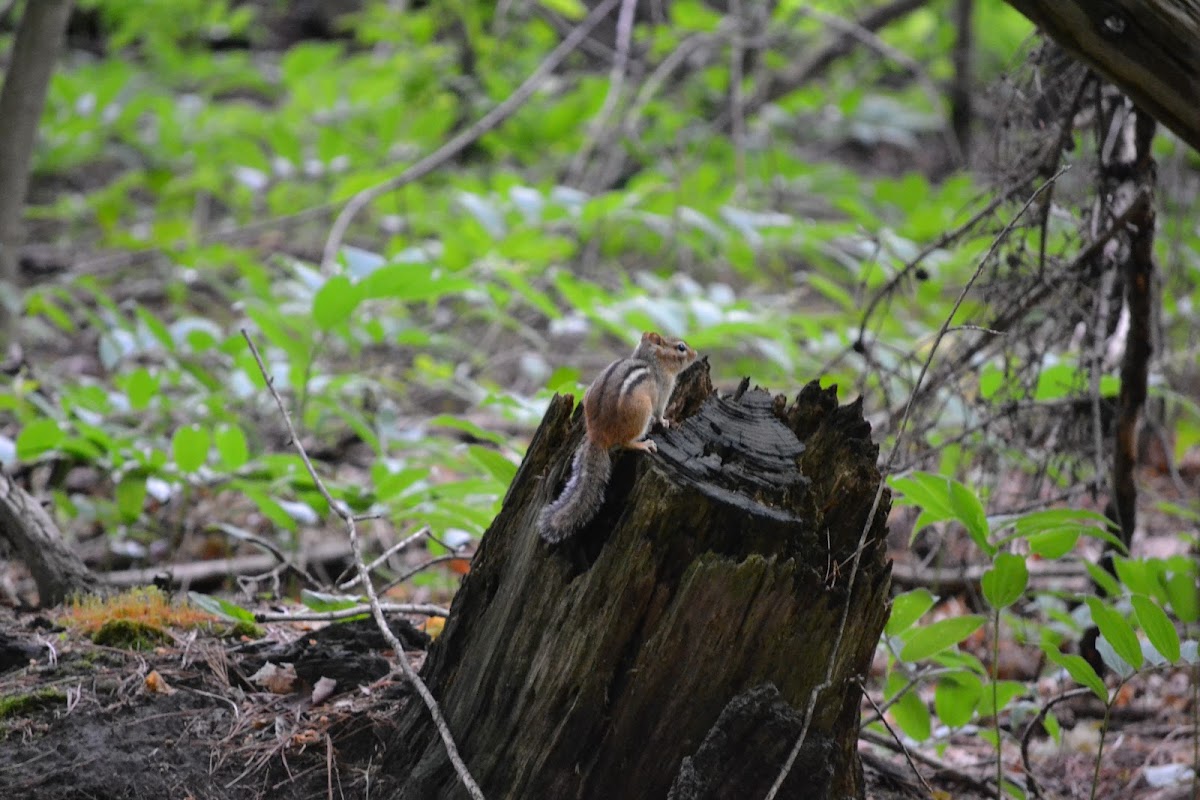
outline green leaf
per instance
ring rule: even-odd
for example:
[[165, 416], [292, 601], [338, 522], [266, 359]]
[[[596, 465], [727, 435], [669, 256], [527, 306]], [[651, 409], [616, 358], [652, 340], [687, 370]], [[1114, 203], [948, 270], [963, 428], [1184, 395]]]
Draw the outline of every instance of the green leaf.
[[145, 498], [147, 493], [146, 475], [138, 473], [131, 473], [124, 476], [116, 486], [114, 491], [114, 495], [118, 510], [123, 522], [131, 523], [137, 520], [143, 511]]
[[981, 696], [983, 684], [977, 676], [968, 671], [944, 674], [938, 680], [935, 690], [935, 711], [942, 722], [952, 728], [957, 728], [968, 723], [972, 719]]
[[1062, 653], [1056, 646], [1048, 643], [1043, 643], [1042, 648], [1050, 660], [1067, 671], [1070, 676], [1078, 683], [1092, 690], [1103, 703], [1107, 704], [1109, 699], [1107, 687], [1088, 662], [1078, 655]]
[[192, 424], [178, 428], [172, 438], [172, 450], [173, 458], [178, 468], [185, 473], [194, 472], [206, 462], [210, 445], [210, 436], [207, 429], [197, 424]]
[[[931, 734], [931, 722], [928, 708], [914, 689], [910, 689], [905, 694], [892, 704], [889, 710], [895, 723], [909, 736], [915, 740], [922, 741], [928, 739]], [[893, 680], [889, 680], [889, 689], [893, 694], [901, 688], [904, 682], [903, 676], [896, 674]]]
[[362, 291], [344, 275], [335, 275], [327, 280], [314, 295], [312, 312], [313, 320], [321, 330], [328, 330], [347, 320], [362, 300]]
[[1058, 559], [1065, 555], [1073, 549], [1080, 535], [1078, 530], [1070, 528], [1062, 528], [1031, 535], [1027, 539], [1031, 553], [1046, 559]]
[[143, 367], [134, 370], [127, 376], [124, 382], [124, 389], [131, 408], [136, 411], [145, 410], [159, 391], [159, 379]]
[[899, 595], [893, 599], [890, 615], [885, 628], [886, 634], [894, 636], [907, 629], [931, 608], [935, 601], [933, 595], [926, 589], [920, 588]]
[[1000, 553], [996, 557], [992, 567], [985, 572], [981, 581], [984, 597], [992, 608], [999, 609], [1006, 608], [1022, 596], [1028, 580], [1028, 571], [1024, 558], [1010, 553]]
[[1109, 608], [1098, 597], [1090, 596], [1085, 599], [1091, 611], [1093, 621], [1102, 635], [1112, 646], [1117, 655], [1136, 671], [1143, 664], [1143, 654], [1135, 631], [1121, 614]]
[[995, 552], [995, 548], [988, 542], [989, 529], [984, 508], [977, 495], [963, 484], [953, 480], [949, 480], [951, 505], [955, 512], [955, 516], [966, 528], [970, 536], [981, 549], [990, 554]]
[[249, 459], [249, 452], [246, 437], [240, 426], [236, 424], [225, 423], [219, 426], [215, 432], [214, 439], [219, 458], [224, 467], [231, 471], [236, 470], [246, 464]]
[[363, 598], [325, 593], [304, 589], [301, 595], [301, 601], [307, 608], [319, 612], [337, 611], [365, 604], [367, 601]]
[[256, 622], [254, 614], [242, 607], [228, 601], [208, 595], [194, 592], [188, 592], [189, 601], [197, 607], [209, 613], [234, 622], [244, 622], [252, 624]]
[[1183, 622], [1190, 624], [1197, 622], [1200, 617], [1200, 588], [1197, 584], [1194, 570], [1182, 570], [1163, 578], [1165, 590], [1169, 598], [1171, 607], [1177, 617]]
[[1043, 726], [1047, 733], [1057, 745], [1061, 743], [1061, 726], [1054, 712], [1050, 711], [1043, 716]]
[[938, 621], [914, 630], [908, 638], [899, 656], [904, 660], [911, 662], [931, 656], [964, 640], [986, 623], [985, 617], [978, 615], [964, 615]]
[[[1010, 680], [1000, 680], [994, 682], [995, 701], [999, 711], [1003, 711], [1013, 699], [1029, 691], [1024, 683]], [[981, 716], [989, 717], [994, 716], [996, 712], [993, 707], [993, 685], [989, 684], [982, 689], [978, 711]]]
[[1114, 556], [1113, 563], [1117, 577], [1131, 593], [1138, 593], [1153, 596], [1160, 592], [1160, 585], [1158, 581], [1158, 570], [1152, 562], [1146, 559], [1134, 559], [1118, 556]]
[[1160, 606], [1149, 598], [1138, 594], [1131, 596], [1131, 601], [1140, 626], [1145, 632], [1151, 644], [1168, 662], [1175, 663], [1180, 659], [1180, 641], [1175, 626]]
[[472, 445], [467, 449], [473, 461], [481, 466], [499, 482], [506, 487], [510, 484], [517, 471], [517, 466], [495, 450], [478, 445]]
[[360, 282], [363, 299], [391, 299], [411, 302], [442, 299], [475, 288], [477, 283], [465, 278], [436, 273], [433, 267], [422, 264], [400, 263], [381, 267]]
[[17, 437], [16, 444], [16, 451], [18, 459], [25, 461], [31, 460], [44, 453], [56, 449], [64, 440], [67, 436], [55, 419], [38, 419], [24, 425]]
[[926, 525], [952, 519], [957, 520], [963, 524], [973, 541], [989, 555], [994, 555], [996, 548], [988, 540], [988, 524], [983, 507], [975, 493], [962, 484], [944, 476], [923, 472], [916, 472], [904, 477], [890, 480], [891, 485], [903, 495], [902, 504], [921, 506], [922, 512], [914, 526], [914, 534]]
[[260, 512], [279, 528], [290, 531], [294, 531], [298, 528], [296, 519], [284, 509], [281, 505], [258, 486], [245, 481], [234, 481], [231, 485], [239, 489], [247, 497], [253, 501]]
[[582, 19], [586, 16], [587, 10], [584, 4], [579, 0], [538, 0], [539, 4], [551, 11], [555, 12], [568, 19], [573, 21], [577, 21]]
[[1122, 591], [1117, 581], [1108, 571], [1098, 564], [1085, 560], [1083, 565], [1095, 584], [1108, 595], [1116, 597], [1121, 595]]

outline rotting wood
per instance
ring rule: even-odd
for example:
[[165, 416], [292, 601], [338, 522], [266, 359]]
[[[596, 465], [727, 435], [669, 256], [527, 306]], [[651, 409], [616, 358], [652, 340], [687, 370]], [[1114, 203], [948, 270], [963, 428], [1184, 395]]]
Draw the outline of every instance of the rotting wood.
[[1119, 87], [1140, 106], [1196, 149], [1200, 150], [1200, 36], [1200, 0], [1006, 0], [1009, 4], [1037, 25], [1060, 46], [1095, 69]]
[[0, 537], [8, 540], [31, 572], [38, 590], [40, 604], [44, 606], [57, 605], [72, 594], [88, 592], [95, 587], [95, 578], [75, 552], [64, 541], [56, 525], [40, 503], [0, 470]]
[[[812, 795], [813, 784], [799, 770], [793, 778], [803, 797], [862, 796], [862, 774], [856, 751], [860, 692], [854, 677], [865, 673], [886, 616], [889, 567], [885, 553], [886, 495], [872, 523], [853, 596], [847, 598], [845, 568], [856, 550], [879, 480], [876, 449], [858, 403], [838, 406], [835, 391], [809, 384], [793, 404], [758, 389], [721, 397], [712, 393], [705, 362], [683, 374], [669, 415], [683, 424], [653, 434], [659, 454], [619, 454], [604, 503], [594, 520], [562, 545], [546, 546], [533, 528], [537, 513], [561, 486], [583, 427], [569, 397], [553, 401], [454, 602], [444, 632], [430, 651], [423, 674], [441, 704], [465, 760], [487, 797], [664, 798], [675, 784], [688, 757], [692, 779], [703, 765], [748, 756], [749, 742], [730, 742], [720, 726], [747, 727], [749, 714], [787, 725], [779, 703], [799, 709], [823, 678], [842, 608], [850, 602], [849, 629], [837, 658], [834, 683], [820, 698], [801, 763], [821, 764], [824, 790]], [[400, 798], [456, 798], [464, 795], [423, 713], [414, 705], [402, 712], [387, 755], [388, 771], [405, 786]], [[762, 762], [762, 786], [739, 785], [739, 796], [761, 795], [775, 778], [790, 741], [775, 763]], [[719, 787], [683, 780], [677, 797], [730, 797]]]

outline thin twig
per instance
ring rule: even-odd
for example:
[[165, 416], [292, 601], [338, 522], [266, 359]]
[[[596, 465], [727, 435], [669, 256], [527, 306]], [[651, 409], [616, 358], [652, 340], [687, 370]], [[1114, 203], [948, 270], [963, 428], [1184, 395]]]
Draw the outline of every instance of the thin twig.
[[[849, 35], [871, 50], [901, 66], [907, 70], [921, 87], [934, 110], [942, 107], [942, 93], [937, 87], [922, 65], [901, 51], [885, 42], [874, 32], [854, 21], [810, 7], [801, 6], [798, 10], [802, 15], [813, 18], [845, 35]], [[957, 139], [950, 130], [943, 127], [941, 132], [948, 151], [957, 163], [965, 163], [964, 155]]]
[[508, 97], [436, 150], [411, 166], [398, 176], [360, 191], [350, 199], [334, 221], [323, 251], [322, 270], [328, 273], [335, 262], [349, 225], [358, 212], [382, 195], [400, 188], [431, 173], [460, 153], [479, 138], [505, 121], [522, 106], [542, 85], [544, 80], [571, 53], [584, 41], [593, 28], [615, 8], [620, 0], [603, 0], [588, 15], [538, 66], [528, 78]]
[[[941, 774], [948, 776], [974, 790], [980, 792], [988, 791], [991, 779], [979, 779], [943, 761], [919, 751], [912, 751], [910, 755], [913, 759], [937, 770]], [[895, 743], [890, 739], [872, 731], [861, 731], [860, 738], [873, 744], [892, 750], [896, 749]]]
[[415, 575], [436, 564], [457, 560], [467, 560], [462, 556], [451, 553], [437, 556], [431, 558], [402, 573], [385, 585], [382, 590], [385, 593], [392, 588], [410, 579]]
[[483, 800], [484, 796], [462, 760], [445, 719], [435, 698], [409, 662], [403, 646], [388, 625], [374, 587], [367, 572], [354, 517], [348, 507], [334, 499], [321, 479], [299, 439], [285, 404], [275, 387], [256, 346], [244, 327], [241, 332], [277, 405], [294, 446], [319, 492], [337, 516], [345, 523], [355, 562], [368, 597], [371, 612], [382, 634], [394, 651], [402, 672], [424, 702], [441, 737], [448, 756], [457, 774], [473, 800]]
[[875, 709], [879, 720], [890, 734], [904, 756], [910, 768], [932, 798], [936, 795], [934, 791], [921, 772], [917, 768], [908, 749], [883, 715], [883, 711], [870, 696], [861, 680], [857, 680], [858, 685], [863, 695]]
[[591, 125], [589, 134], [576, 154], [568, 171], [568, 183], [579, 185], [586, 170], [587, 162], [598, 141], [608, 133], [609, 121], [623, 94], [627, 73], [635, 10], [637, 5], [637, 0], [620, 0], [621, 4], [616, 27], [616, 50], [610, 72], [608, 89], [601, 107]]
[[[430, 528], [427, 526], [388, 548], [378, 557], [367, 566], [367, 573], [372, 572], [396, 554], [400, 552], [419, 539], [431, 536]], [[361, 581], [361, 575], [356, 576], [336, 586], [341, 591], [346, 591], [352, 588]], [[361, 516], [355, 518], [361, 521]]]
[[1070, 698], [1091, 693], [1091, 689], [1084, 687], [1078, 687], [1057, 695], [1046, 702], [1026, 728], [1022, 735], [1020, 748], [1023, 768], [1027, 779], [1027, 788], [1036, 799], [1042, 797], [1040, 787], [1035, 778], [1029, 762], [1029, 744], [1035, 730], [1042, 722], [1047, 714], [1054, 706], [1063, 701]]
[[1065, 172], [1063, 168], [1034, 191], [1019, 211], [997, 236], [979, 262], [974, 272], [958, 296], [951, 310], [943, 322], [938, 334], [929, 350], [897, 430], [895, 442], [882, 471], [880, 482], [871, 507], [865, 519], [863, 529], [854, 556], [845, 592], [845, 600], [833, 645], [829, 655], [824, 679], [811, 689], [805, 712], [802, 729], [777, 778], [766, 796], [766, 800], [774, 800], [799, 755], [811, 723], [820, 694], [831, 685], [845, 633], [862, 554], [881, 502], [887, 476], [899, 452], [916, 395], [942, 340], [966, 297], [997, 249], [1038, 196]]
[[[260, 622], [333, 621], [337, 621], [371, 613], [372, 607], [367, 604], [354, 606], [349, 608], [323, 612], [263, 612], [255, 614], [255, 621]], [[448, 609], [433, 604], [414, 604], [380, 603], [380, 608], [385, 612], [413, 614], [442, 617], [447, 617], [449, 613]]]

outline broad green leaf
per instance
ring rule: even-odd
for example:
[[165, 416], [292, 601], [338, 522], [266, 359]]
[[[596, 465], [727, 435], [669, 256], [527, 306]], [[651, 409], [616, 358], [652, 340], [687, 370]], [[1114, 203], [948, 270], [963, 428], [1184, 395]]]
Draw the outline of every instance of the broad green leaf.
[[478, 445], [471, 445], [468, 449], [471, 458], [505, 487], [510, 484], [517, 471], [517, 466], [510, 461], [501, 454], [493, 449]]
[[[1111, 671], [1122, 679], [1127, 679], [1135, 673], [1136, 668], [1130, 665], [1127, 660], [1120, 656], [1106, 637], [1102, 635], [1096, 638], [1094, 646], [1102, 661]], [[1143, 652], [1139, 657], [1144, 660], [1145, 656]]]
[[[1013, 699], [1029, 691], [1024, 683], [1010, 680], [1000, 680], [995, 682], [996, 703], [1000, 711], [1004, 710]], [[981, 716], [990, 717], [996, 713], [993, 707], [993, 684], [983, 686], [980, 697], [978, 711]]]
[[956, 517], [965, 527], [969, 535], [981, 549], [990, 554], [994, 553], [995, 549], [988, 541], [989, 529], [984, 508], [976, 493], [957, 481], [949, 480], [951, 504]]
[[46, 452], [57, 448], [67, 436], [55, 419], [39, 419], [28, 423], [23, 427], [17, 437], [16, 444], [16, 453], [19, 460], [26, 461], [31, 460]]
[[1080, 533], [1077, 529], [1069, 528], [1061, 528], [1031, 535], [1027, 539], [1031, 553], [1046, 559], [1057, 559], [1062, 557], [1072, 550], [1078, 540]]
[[893, 599], [890, 615], [885, 628], [886, 633], [893, 636], [907, 629], [932, 607], [935, 601], [933, 596], [927, 589], [919, 588], [899, 595]]
[[253, 501], [260, 512], [279, 528], [294, 532], [297, 528], [297, 520], [275, 500], [260, 487], [245, 481], [233, 481], [232, 485]]
[[214, 435], [214, 439], [219, 458], [223, 466], [230, 471], [236, 470], [246, 464], [249, 459], [249, 451], [245, 435], [240, 426], [235, 423], [225, 423], [217, 427]]
[[365, 604], [367, 601], [363, 598], [325, 593], [304, 589], [301, 595], [301, 601], [307, 608], [319, 612], [337, 611]]
[[1107, 704], [1109, 699], [1107, 687], [1088, 662], [1078, 655], [1062, 653], [1056, 646], [1048, 643], [1043, 643], [1042, 648], [1050, 660], [1067, 671], [1070, 676], [1078, 683], [1092, 690], [1103, 703]]
[[1108, 607], [1098, 597], [1090, 596], [1085, 599], [1091, 611], [1093, 621], [1102, 635], [1112, 646], [1117, 655], [1136, 671], [1142, 666], [1143, 658], [1141, 647], [1134, 629], [1119, 613]]
[[1119, 556], [1115, 556], [1113, 560], [1116, 574], [1121, 583], [1132, 593], [1138, 593], [1146, 595], [1155, 596], [1161, 589], [1158, 579], [1159, 571], [1149, 559], [1133, 559]]
[[149, 405], [159, 390], [159, 380], [157, 376], [152, 375], [148, 369], [142, 367], [134, 370], [127, 376], [124, 382], [124, 389], [131, 408], [136, 411], [145, 410]]
[[183, 472], [187, 473], [194, 472], [206, 462], [211, 442], [209, 433], [207, 429], [197, 424], [192, 424], [178, 428], [172, 438], [172, 454], [177, 467]]
[[195, 592], [189, 592], [188, 597], [190, 602], [197, 607], [214, 615], [236, 622], [256, 623], [254, 614], [246, 609], [231, 602], [212, 596]]
[[939, 676], [935, 691], [935, 711], [943, 723], [953, 728], [961, 727], [971, 720], [980, 700], [983, 684], [977, 676], [968, 671]]
[[892, 487], [902, 493], [902, 504], [919, 506], [923, 511], [914, 525], [914, 534], [926, 525], [952, 519], [961, 522], [977, 545], [991, 556], [996, 548], [988, 540], [988, 524], [984, 510], [976, 494], [962, 484], [944, 476], [923, 472], [916, 472], [907, 476], [889, 480]]
[[1185, 570], [1172, 573], [1163, 579], [1165, 589], [1170, 601], [1170, 605], [1176, 616], [1183, 622], [1190, 624], [1197, 622], [1200, 617], [1200, 588], [1197, 584], [1194, 570]]
[[313, 295], [312, 319], [321, 330], [328, 330], [348, 320], [361, 301], [362, 293], [358, 286], [352, 283], [346, 275], [334, 275]]
[[903, 660], [911, 662], [931, 656], [964, 640], [986, 623], [985, 617], [977, 615], [965, 615], [937, 621], [926, 626], [914, 629], [902, 648], [900, 656]]
[[1108, 596], [1119, 597], [1122, 593], [1120, 586], [1116, 579], [1105, 569], [1101, 565], [1088, 561], [1084, 561], [1084, 566], [1089, 575], [1099, 588], [1105, 592]]
[[[889, 711], [895, 723], [907, 735], [917, 741], [925, 741], [931, 734], [931, 720], [927, 706], [921, 699], [915, 688], [910, 688], [907, 692], [891, 705]], [[893, 680], [889, 680], [889, 688], [891, 695], [902, 688], [903, 676], [896, 674]]]
[[1134, 594], [1131, 600], [1139, 624], [1156, 650], [1169, 662], [1174, 663], [1180, 659], [1180, 641], [1175, 626], [1160, 606], [1149, 598], [1142, 595]]
[[123, 521], [129, 523], [136, 521], [142, 513], [147, 492], [146, 475], [139, 473], [131, 473], [125, 475], [115, 487], [114, 494], [118, 510]]
[[998, 553], [992, 567], [987, 570], [982, 577], [981, 583], [985, 599], [994, 609], [1004, 609], [1020, 598], [1027, 584], [1028, 572], [1024, 558], [1011, 553]]

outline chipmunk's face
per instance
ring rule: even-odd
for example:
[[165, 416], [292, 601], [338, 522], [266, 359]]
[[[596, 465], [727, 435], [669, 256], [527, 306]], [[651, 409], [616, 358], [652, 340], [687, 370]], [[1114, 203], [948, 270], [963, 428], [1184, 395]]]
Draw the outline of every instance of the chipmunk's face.
[[673, 372], [680, 372], [697, 359], [697, 353], [681, 339], [669, 337], [664, 337], [655, 332], [643, 333], [642, 344], [652, 346], [654, 353], [661, 362], [670, 366]]

